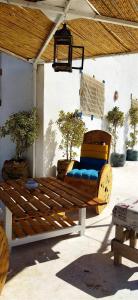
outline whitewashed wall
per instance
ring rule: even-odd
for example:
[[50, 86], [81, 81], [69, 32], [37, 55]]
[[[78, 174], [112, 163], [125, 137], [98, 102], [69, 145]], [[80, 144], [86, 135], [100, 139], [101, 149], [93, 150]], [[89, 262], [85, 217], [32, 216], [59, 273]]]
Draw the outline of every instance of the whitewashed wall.
[[[38, 73], [38, 82], [41, 81], [37, 95], [37, 101], [39, 102], [40, 118], [40, 138], [37, 143], [36, 164], [36, 174], [40, 176], [43, 175], [55, 175], [57, 160], [62, 157], [62, 153], [58, 150], [58, 146], [61, 137], [55, 124], [58, 117], [58, 113], [62, 109], [66, 111], [73, 111], [77, 108], [79, 108], [79, 99], [80, 77], [79, 72], [74, 70], [73, 73], [55, 73], [52, 68], [51, 64], [45, 64]], [[96, 79], [101, 80], [105, 80], [105, 114], [116, 105], [127, 114], [130, 104], [130, 96], [131, 92], [134, 96], [138, 97], [138, 55], [131, 55], [129, 56], [125, 56], [105, 58], [95, 60], [86, 60], [84, 66], [84, 72], [95, 76]], [[0, 94], [2, 101], [2, 106], [0, 106], [0, 124], [1, 126], [11, 113], [31, 109], [33, 105], [33, 85], [32, 66], [28, 63], [23, 62], [5, 54], [1, 54], [1, 65], [3, 73], [0, 86]], [[13, 157], [15, 152], [15, 145], [11, 143], [10, 138], [7, 137], [0, 140], [0, 170], [1, 170], [4, 159], [9, 159]], [[83, 119], [86, 123], [88, 130], [95, 129], [99, 129], [103, 128], [102, 120], [94, 118], [93, 122], [89, 117], [83, 117]], [[124, 142], [128, 129], [126, 125], [125, 127], [121, 129], [119, 136], [118, 151], [121, 152], [123, 151]], [[114, 104], [113, 97], [115, 89], [119, 91], [119, 100]], [[32, 153], [30, 153], [29, 158], [31, 162]], [[44, 82], [44, 90], [43, 87], [43, 80]]]
[[[27, 63], [5, 54], [1, 54], [1, 66], [2, 70], [1, 83], [1, 90], [0, 92], [2, 103], [0, 107], [0, 127], [6, 120], [10, 114], [15, 113], [19, 111], [26, 110], [31, 110], [33, 103], [33, 89], [32, 70], [32, 66], [28, 63]], [[6, 136], [5, 138], [0, 139], [0, 178], [1, 176], [1, 170], [4, 160], [13, 158], [15, 154], [15, 145], [10, 141], [10, 137]], [[32, 164], [32, 153], [30, 153], [29, 158]]]
[[[56, 121], [58, 114], [61, 109], [65, 111], [73, 111], [77, 108], [79, 108], [79, 97], [80, 79], [80, 75], [78, 71], [74, 70], [73, 73], [55, 73], [52, 68], [51, 64], [45, 64], [44, 69], [44, 138], [45, 140], [44, 151], [46, 159], [46, 163], [44, 163], [44, 174], [55, 174], [55, 167], [58, 159], [62, 157], [62, 153], [58, 150], [58, 145], [61, 137], [55, 124], [50, 123]], [[84, 72], [90, 75], [95, 75], [95, 78], [99, 80], [105, 80], [105, 114], [115, 106], [118, 106], [126, 115], [130, 107], [130, 93], [138, 97], [138, 55], [127, 55], [129, 56], [124, 56], [101, 58], [94, 60], [85, 60], [84, 68]], [[119, 130], [119, 137], [117, 151], [121, 153], [125, 150], [124, 144], [128, 131], [128, 126], [125, 122], [125, 126]], [[86, 123], [88, 130], [105, 128], [102, 120], [94, 118], [93, 122], [89, 117], [84, 116], [83, 119]], [[114, 103], [113, 96], [116, 89], [119, 93], [119, 99]]]
[[[124, 112], [125, 116], [125, 123], [123, 127], [118, 130], [118, 135], [119, 137], [117, 145], [117, 151], [121, 153], [125, 151], [125, 141], [128, 134], [128, 127], [127, 114], [130, 107], [131, 102], [130, 97], [131, 93], [138, 97], [138, 83], [136, 79], [138, 76], [138, 55], [130, 55], [126, 56], [119, 56], [107, 58], [101, 58], [94, 61], [90, 61], [85, 64], [85, 71], [90, 74], [94, 74], [98, 80], [105, 80], [105, 114], [115, 106], [119, 106], [120, 110]], [[114, 103], [113, 96], [116, 89], [119, 94], [119, 99]]]
[[[57, 73], [53, 71], [51, 64], [45, 64], [44, 75], [45, 75], [44, 80], [44, 133], [45, 137], [44, 154], [45, 152], [44, 174], [47, 175], [47, 174], [54, 175], [56, 171], [57, 160], [62, 157], [62, 153], [58, 147], [61, 137], [57, 127], [55, 123], [57, 119], [60, 110], [69, 111], [73, 111], [79, 107], [79, 99], [80, 77], [80, 73], [75, 71], [72, 73], [60, 73], [62, 72]], [[90, 129], [97, 128], [101, 129], [101, 121], [95, 118], [94, 121], [91, 121], [90, 117], [84, 117], [83, 119], [86, 123], [87, 128]]]

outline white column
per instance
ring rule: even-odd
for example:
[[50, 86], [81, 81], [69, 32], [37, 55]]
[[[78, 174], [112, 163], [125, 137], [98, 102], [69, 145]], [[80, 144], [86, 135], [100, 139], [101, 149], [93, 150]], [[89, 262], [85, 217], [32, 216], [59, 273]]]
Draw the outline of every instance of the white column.
[[44, 64], [42, 64], [37, 66], [36, 79], [36, 105], [38, 113], [39, 121], [39, 135], [37, 141], [36, 139], [35, 156], [35, 176], [40, 177], [40, 176], [44, 176], [43, 158], [43, 154], [44, 134]]
[[10, 210], [6, 207], [5, 208], [5, 215], [4, 226], [6, 234], [8, 241], [9, 248], [11, 247], [12, 235], [12, 214]]

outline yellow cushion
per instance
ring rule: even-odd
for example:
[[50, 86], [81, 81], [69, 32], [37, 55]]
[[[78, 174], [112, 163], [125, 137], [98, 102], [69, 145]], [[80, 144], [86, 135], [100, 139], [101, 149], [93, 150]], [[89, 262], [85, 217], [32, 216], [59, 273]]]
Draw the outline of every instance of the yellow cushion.
[[108, 158], [108, 145], [91, 144], [82, 144], [81, 153], [81, 157], [87, 157], [96, 158], [103, 159], [107, 160]]

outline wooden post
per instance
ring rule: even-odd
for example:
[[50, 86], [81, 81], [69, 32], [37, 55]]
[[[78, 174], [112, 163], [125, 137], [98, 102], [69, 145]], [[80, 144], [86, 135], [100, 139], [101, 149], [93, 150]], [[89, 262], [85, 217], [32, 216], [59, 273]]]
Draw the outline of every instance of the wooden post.
[[[123, 231], [123, 227], [118, 225], [116, 225], [115, 232], [115, 240], [117, 240], [121, 243], [123, 243], [124, 239]], [[114, 264], [117, 265], [121, 264], [122, 262], [122, 257], [119, 253], [118, 249], [113, 247], [114, 255]]]
[[132, 230], [130, 230], [130, 247], [135, 248], [136, 244], [136, 232]]

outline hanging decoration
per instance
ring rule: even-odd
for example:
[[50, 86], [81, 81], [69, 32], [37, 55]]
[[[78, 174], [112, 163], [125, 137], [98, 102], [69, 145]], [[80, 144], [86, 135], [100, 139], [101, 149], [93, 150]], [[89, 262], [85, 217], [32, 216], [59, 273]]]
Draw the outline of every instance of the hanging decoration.
[[[56, 72], [62, 71], [63, 72], [72, 72], [72, 69], [76, 69], [81, 70], [83, 69], [84, 57], [84, 47], [80, 46], [74, 46], [73, 43], [73, 38], [70, 31], [67, 27], [65, 23], [64, 23], [62, 28], [56, 31], [54, 37], [54, 57], [52, 66]], [[81, 51], [81, 63], [80, 67], [73, 67], [72, 64], [73, 55], [73, 51], [74, 47], [76, 49], [80, 49]]]
[[104, 83], [97, 80], [93, 77], [89, 76], [85, 74], [81, 74], [80, 94], [80, 109], [84, 115], [86, 115], [91, 116], [91, 115], [95, 116], [99, 118], [103, 117], [104, 113], [105, 89], [105, 85]]

